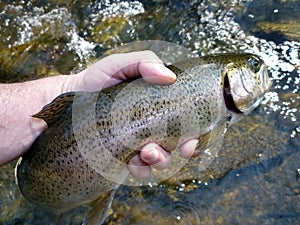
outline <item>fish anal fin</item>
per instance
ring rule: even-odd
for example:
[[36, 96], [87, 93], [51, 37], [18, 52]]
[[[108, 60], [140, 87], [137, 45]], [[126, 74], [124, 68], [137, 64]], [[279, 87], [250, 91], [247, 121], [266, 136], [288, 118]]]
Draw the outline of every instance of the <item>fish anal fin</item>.
[[116, 190], [115, 188], [114, 190], [107, 192], [104, 193], [92, 203], [92, 206], [88, 212], [87, 216], [84, 218], [83, 225], [101, 225], [104, 221], [107, 216], [113, 200]]
[[47, 124], [49, 124], [53, 122], [73, 103], [75, 92], [68, 92], [57, 97], [50, 103], [44, 106], [41, 111], [33, 115], [31, 117], [43, 119]]

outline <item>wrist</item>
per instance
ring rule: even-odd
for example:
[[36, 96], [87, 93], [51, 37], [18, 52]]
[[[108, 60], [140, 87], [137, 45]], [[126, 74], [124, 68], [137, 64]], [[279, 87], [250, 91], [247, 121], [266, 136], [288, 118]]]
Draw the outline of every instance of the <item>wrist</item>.
[[43, 107], [45, 105], [49, 103], [56, 97], [61, 94], [73, 90], [69, 83], [72, 83], [72, 76], [64, 75], [51, 77], [21, 83], [5, 84], [0, 84], [0, 161], [0, 165], [12, 160], [21, 155], [29, 148], [37, 137], [47, 128], [47, 124], [41, 119], [33, 118], [32, 115], [40, 111]]

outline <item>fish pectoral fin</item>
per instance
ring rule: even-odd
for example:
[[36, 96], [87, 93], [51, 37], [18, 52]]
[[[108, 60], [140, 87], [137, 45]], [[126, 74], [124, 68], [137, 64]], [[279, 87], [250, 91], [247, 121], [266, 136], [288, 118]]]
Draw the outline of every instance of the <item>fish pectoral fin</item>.
[[213, 129], [208, 132], [204, 134], [199, 137], [199, 141], [196, 148], [195, 153], [197, 153], [192, 156], [197, 156], [201, 154], [207, 149], [214, 145], [216, 143], [222, 142], [225, 133], [229, 124], [229, 117], [225, 117], [224, 119], [217, 123]]
[[41, 111], [33, 115], [31, 117], [43, 119], [47, 124], [49, 124], [53, 122], [73, 103], [75, 92], [68, 92], [57, 97], [50, 103], [44, 106]]
[[108, 213], [112, 203], [114, 196], [116, 192], [116, 189], [113, 190], [108, 192], [106, 192], [103, 194], [97, 199], [92, 203], [92, 206], [88, 212], [87, 216], [84, 218], [83, 225], [101, 225], [104, 221], [107, 216]]

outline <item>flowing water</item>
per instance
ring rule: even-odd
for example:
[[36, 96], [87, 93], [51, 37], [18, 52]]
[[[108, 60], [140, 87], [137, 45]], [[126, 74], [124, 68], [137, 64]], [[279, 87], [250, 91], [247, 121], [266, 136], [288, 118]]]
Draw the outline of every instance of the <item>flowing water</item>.
[[[256, 0], [214, 1], [210, 0], [180, 1], [167, 0], [145, 1], [83, 1], [46, 0], [42, 1], [0, 1], [0, 8], [0, 82], [15, 82], [62, 74], [70, 74], [85, 68], [99, 57], [107, 50], [128, 42], [153, 39], [173, 42], [190, 49], [194, 53], [201, 55], [220, 52], [253, 52], [264, 58], [269, 67], [271, 77], [274, 83], [271, 89], [266, 95], [262, 105], [250, 115], [230, 128], [218, 156], [205, 171], [198, 172], [197, 167], [192, 164], [170, 179], [157, 185], [138, 187], [122, 186], [118, 191], [105, 224], [164, 224], [298, 224], [300, 220], [300, 65], [300, 0]], [[51, 217], [26, 201], [20, 193], [14, 181], [14, 162], [0, 168], [0, 225], [27, 224], [49, 224]], [[68, 213], [62, 219], [63, 224], [80, 224], [86, 208], [79, 208]]]

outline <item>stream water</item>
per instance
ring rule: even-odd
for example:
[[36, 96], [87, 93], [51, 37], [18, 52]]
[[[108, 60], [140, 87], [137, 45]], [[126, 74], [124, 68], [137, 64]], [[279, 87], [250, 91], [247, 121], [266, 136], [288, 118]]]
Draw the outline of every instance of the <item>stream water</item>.
[[[85, 68], [103, 54], [107, 50], [123, 44], [139, 40], [159, 40], [173, 42], [190, 49], [193, 53], [201, 55], [228, 52], [253, 52], [263, 57], [269, 67], [270, 75], [274, 83], [272, 87], [266, 95], [261, 106], [250, 115], [230, 128], [218, 156], [206, 170], [199, 173], [196, 166], [192, 164], [168, 180], [157, 185], [140, 187], [122, 186], [118, 191], [105, 224], [148, 224], [180, 224], [184, 225], [219, 224], [298, 224], [300, 220], [300, 68], [300, 0], [253, 0], [217, 1], [211, 0], [179, 1], [175, 0], [135, 1], [108, 0], [98, 1], [82, 1], [78, 0], [8, 1], [0, 1], [0, 82], [16, 82], [56, 75], [74, 73]], [[20, 193], [14, 181], [14, 162], [0, 168], [0, 225], [33, 224], [49, 224], [51, 217], [25, 200]], [[86, 209], [80, 208], [67, 213], [61, 221], [65, 224], [80, 224]]]

